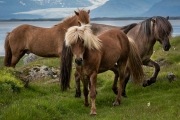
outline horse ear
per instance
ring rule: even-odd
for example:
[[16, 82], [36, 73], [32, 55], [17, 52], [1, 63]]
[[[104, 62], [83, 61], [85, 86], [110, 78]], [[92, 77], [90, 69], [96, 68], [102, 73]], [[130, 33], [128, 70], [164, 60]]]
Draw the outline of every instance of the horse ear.
[[154, 24], [156, 22], [156, 18], [151, 18], [151, 20]]
[[169, 20], [169, 16], [167, 16], [166, 19]]
[[90, 12], [90, 10], [88, 10], [88, 15]]
[[80, 14], [76, 11], [73, 12], [78, 16]]

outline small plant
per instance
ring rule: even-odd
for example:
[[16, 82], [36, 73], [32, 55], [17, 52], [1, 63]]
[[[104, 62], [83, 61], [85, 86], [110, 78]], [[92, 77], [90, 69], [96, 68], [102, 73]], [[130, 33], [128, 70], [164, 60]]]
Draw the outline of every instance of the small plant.
[[22, 81], [18, 79], [15, 77], [15, 73], [13, 69], [9, 68], [1, 68], [0, 71], [0, 92], [11, 91], [16, 92], [20, 92], [20, 90], [23, 86], [23, 85]]

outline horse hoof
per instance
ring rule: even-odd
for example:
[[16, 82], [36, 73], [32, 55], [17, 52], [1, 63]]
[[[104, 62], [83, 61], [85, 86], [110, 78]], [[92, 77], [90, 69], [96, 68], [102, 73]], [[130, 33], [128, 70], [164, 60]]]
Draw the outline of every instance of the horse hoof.
[[126, 93], [122, 93], [122, 95], [124, 98], [128, 98], [127, 97]]
[[120, 101], [115, 101], [113, 104], [113, 106], [119, 106], [120, 105]]
[[97, 115], [95, 114], [90, 114], [91, 117], [95, 117]]
[[149, 85], [148, 82], [150, 80], [145, 80], [143, 83], [143, 87], [145, 87]]
[[75, 96], [75, 98], [80, 98], [81, 97], [81, 93], [76, 93]]

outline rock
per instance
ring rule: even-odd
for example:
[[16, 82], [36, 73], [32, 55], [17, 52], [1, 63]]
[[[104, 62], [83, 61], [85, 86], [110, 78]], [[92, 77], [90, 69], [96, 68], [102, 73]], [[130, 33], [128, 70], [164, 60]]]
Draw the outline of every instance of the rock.
[[170, 83], [171, 82], [172, 82], [176, 80], [177, 79], [177, 75], [173, 75], [175, 74], [171, 72], [169, 72], [167, 76], [167, 77]]
[[24, 64], [28, 64], [28, 63], [32, 62], [38, 58], [38, 56], [32, 53], [29, 53], [31, 54], [27, 54], [29, 55], [23, 59]]
[[59, 68], [57, 68], [51, 67], [51, 68], [47, 66], [43, 65], [44, 66], [35, 66], [31, 68], [26, 68], [21, 71], [21, 77], [22, 75], [24, 79], [27, 79], [27, 77], [29, 81], [35, 80], [48, 77], [50, 76], [51, 77], [54, 79], [58, 78], [59, 76]]

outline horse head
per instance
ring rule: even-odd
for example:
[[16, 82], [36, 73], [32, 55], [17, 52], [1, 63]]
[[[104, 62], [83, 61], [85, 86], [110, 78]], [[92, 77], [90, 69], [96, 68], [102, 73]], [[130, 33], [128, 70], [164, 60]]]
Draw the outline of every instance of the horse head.
[[89, 16], [90, 10], [86, 11], [83, 9], [82, 10], [78, 9], [78, 11], [74, 11], [74, 12], [78, 19], [78, 22], [79, 26], [89, 24], [90, 22], [90, 17]]
[[96, 36], [92, 34], [92, 30], [89, 28], [92, 26], [88, 25], [84, 25], [80, 26], [74, 26], [68, 29], [68, 31], [66, 33], [65, 38], [65, 42], [66, 46], [70, 47], [74, 57], [75, 57], [75, 63], [80, 66], [81, 65], [83, 64], [83, 57], [86, 50], [97, 49], [95, 50], [100, 50], [101, 46], [101, 41]]
[[158, 16], [157, 17], [151, 18], [151, 20], [153, 24], [154, 36], [156, 40], [160, 42], [160, 45], [161, 43], [163, 48], [166, 52], [167, 51], [169, 50], [171, 46], [169, 40], [170, 37], [172, 32], [172, 26], [169, 21], [168, 22], [169, 17], [166, 18]]
[[84, 40], [79, 38], [78, 39], [76, 44], [72, 44], [71, 46], [71, 50], [73, 54], [75, 59], [75, 63], [79, 66], [81, 66], [83, 62], [83, 56], [85, 51]]

